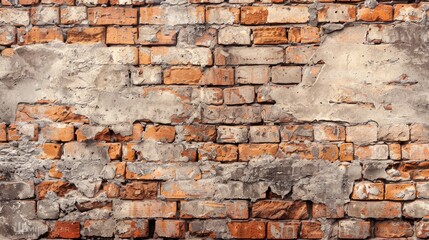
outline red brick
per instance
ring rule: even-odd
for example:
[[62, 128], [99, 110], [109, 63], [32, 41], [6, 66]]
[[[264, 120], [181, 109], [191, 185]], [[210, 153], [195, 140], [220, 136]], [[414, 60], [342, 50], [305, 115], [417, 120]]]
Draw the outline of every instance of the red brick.
[[108, 146], [108, 153], [110, 160], [120, 160], [122, 156], [122, 144], [120, 143], [100, 143], [101, 146]]
[[276, 154], [278, 150], [278, 145], [276, 144], [240, 144], [238, 148], [239, 154], [239, 160], [242, 161], [249, 161], [253, 159], [268, 158], [275, 158]]
[[365, 182], [355, 182], [354, 189], [353, 187], [352, 199], [359, 200], [383, 200], [384, 198], [384, 184], [380, 182], [381, 183]]
[[80, 238], [80, 224], [79, 222], [65, 221], [57, 221], [52, 229], [49, 231], [48, 236], [50, 238], [63, 238], [76, 239]]
[[149, 140], [166, 143], [170, 143], [174, 141], [176, 132], [175, 131], [175, 127], [171, 126], [165, 126], [159, 125], [161, 126], [148, 125], [150, 126], [146, 126], [146, 129], [144, 133], [144, 140]]
[[61, 144], [53, 143], [45, 143], [41, 145], [41, 153], [39, 156], [39, 158], [44, 159], [60, 159], [61, 157], [62, 152], [62, 148]]
[[90, 25], [136, 25], [138, 20], [137, 14], [139, 10], [135, 8], [115, 7], [95, 7], [93, 8], [88, 8], [88, 18]]
[[54, 192], [57, 196], [62, 197], [64, 197], [69, 191], [74, 190], [76, 189], [74, 185], [70, 183], [62, 181], [45, 181], [43, 182], [42, 182], [36, 186], [36, 190], [38, 199], [44, 199], [48, 192]]
[[321, 239], [324, 237], [324, 233], [321, 226], [321, 223], [317, 221], [302, 221], [301, 226], [300, 236], [301, 238], [310, 239]]
[[103, 190], [108, 198], [118, 198], [120, 195], [120, 188], [117, 184], [113, 183], [108, 183], [103, 186]]
[[33, 27], [29, 30], [28, 30], [24, 28], [19, 28], [18, 31], [18, 43], [21, 45], [46, 43], [54, 41], [59, 41], [63, 42], [64, 40], [62, 32], [60, 28], [56, 27], [49, 27], [43, 28], [37, 27]]
[[43, 127], [42, 127], [41, 131], [44, 138], [50, 141], [59, 141], [64, 142], [73, 141], [74, 139], [74, 126], [70, 124], [50, 124], [50, 125]]
[[136, 158], [136, 152], [133, 148], [135, 145], [135, 143], [127, 143], [123, 145], [123, 155], [122, 160], [125, 161], [134, 161]]
[[348, 205], [347, 215], [351, 217], [364, 218], [396, 218], [401, 217], [402, 213], [401, 208], [401, 203], [397, 202], [381, 201], [376, 202], [376, 201], [372, 202], [368, 201], [351, 201]]
[[177, 238], [184, 238], [186, 233], [186, 222], [182, 220], [156, 220], [155, 227], [155, 233], [158, 237]]
[[313, 204], [312, 213], [312, 217], [315, 218], [343, 218], [345, 214], [343, 206], [338, 206], [334, 209], [326, 205], [322, 204], [315, 203]]
[[236, 105], [253, 103], [255, 98], [255, 90], [253, 86], [241, 86], [239, 87], [226, 88], [223, 90], [224, 102], [225, 104], [230, 105]]
[[109, 27], [107, 28], [106, 39], [106, 44], [113, 44], [111, 45], [120, 44], [135, 44], [137, 40], [137, 28], [127, 27]]
[[264, 239], [266, 236], [266, 226], [265, 222], [257, 221], [250, 221], [248, 222], [229, 222], [228, 225], [229, 231], [232, 238], [243, 239]]
[[131, 182], [133, 183], [126, 184], [121, 190], [121, 199], [137, 200], [150, 199], [155, 199], [157, 195], [158, 184], [154, 182], [150, 183], [136, 182]]
[[142, 219], [135, 219], [133, 220], [122, 220], [117, 222], [116, 225], [116, 232], [120, 238], [144, 238], [149, 236], [149, 224], [148, 220]]
[[288, 42], [288, 40], [286, 36], [286, 28], [282, 27], [262, 27], [264, 28], [259, 28], [253, 29], [253, 33], [254, 43], [256, 45], [262, 44], [260, 45], [277, 44], [284, 44]]
[[400, 165], [398, 169], [400, 176], [404, 179], [422, 180], [426, 180], [429, 179], [429, 162], [425, 161], [421, 162], [405, 162]]
[[366, 239], [366, 238], [371, 236], [371, 222], [369, 221], [351, 219], [348, 219], [344, 220], [340, 220], [339, 222], [339, 226], [338, 237], [342, 239]]
[[[47, 4], [62, 5], [67, 5], [71, 6], [75, 4], [75, 0], [41, 0], [42, 5], [43, 4]], [[24, 0], [27, 1], [33, 1], [31, 0]]]
[[354, 148], [353, 143], [344, 143], [340, 145], [340, 161], [352, 161], [354, 158]]
[[89, 44], [96, 43], [104, 43], [106, 38], [105, 35], [105, 31], [104, 27], [76, 27], [69, 29], [67, 32], [67, 43], [91, 43]]
[[408, 222], [396, 220], [388, 220], [386, 221], [376, 222], [375, 224], [375, 228], [374, 233], [376, 237], [391, 238], [409, 237], [413, 236], [414, 231], [412, 225]]
[[390, 184], [386, 184], [385, 187], [385, 199], [388, 200], [398, 200], [402, 201], [407, 200], [414, 200], [416, 197], [416, 188], [414, 184], [412, 183], [392, 183]]
[[217, 134], [216, 129], [216, 127], [211, 125], [189, 125], [187, 126], [183, 126], [180, 135], [183, 136], [184, 140], [190, 142], [194, 142], [192, 141], [199, 142], [214, 142], [216, 139]]
[[373, 8], [373, 9], [361, 6], [358, 10], [357, 15], [357, 20], [362, 21], [374, 22], [375, 21], [393, 21], [393, 7], [389, 5], [381, 4], [380, 4]]
[[272, 200], [262, 200], [252, 204], [252, 217], [256, 218], [275, 219], [295, 219], [293, 220], [307, 219], [309, 216], [308, 210], [306, 202], [300, 201], [294, 201]]
[[415, 225], [416, 232], [415, 232], [417, 237], [420, 238], [428, 238], [429, 236], [429, 222], [422, 220], [424, 221], [417, 222]]
[[232, 68], [208, 68], [204, 73], [203, 79], [202, 82], [203, 85], [219, 85], [223, 86], [234, 85], [234, 69]]
[[169, 69], [164, 70], [164, 84], [179, 84], [194, 85], [198, 85], [200, 82], [202, 78], [202, 72], [200, 67], [196, 67], [188, 66], [186, 67], [173, 67]]

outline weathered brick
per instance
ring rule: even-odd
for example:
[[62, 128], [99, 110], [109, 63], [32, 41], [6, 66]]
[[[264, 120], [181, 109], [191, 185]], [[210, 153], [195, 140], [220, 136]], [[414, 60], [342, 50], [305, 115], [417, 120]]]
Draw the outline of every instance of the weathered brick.
[[109, 237], [113, 237], [115, 229], [115, 221], [112, 219], [108, 219], [106, 220], [86, 220], [83, 225], [82, 234], [82, 236], [87, 236], [92, 237], [90, 236]]
[[182, 180], [186, 180], [190, 179], [195, 180], [201, 178], [201, 172], [198, 166], [190, 164], [166, 164], [160, 165], [156, 163], [142, 163], [127, 163], [126, 167], [126, 171], [125, 178], [135, 180], [168, 180], [173, 179]]
[[334, 123], [322, 123], [324, 124], [316, 125], [314, 127], [314, 137], [315, 141], [344, 141], [345, 139], [345, 127]]
[[207, 220], [196, 220], [190, 221], [189, 226], [189, 232], [191, 236], [199, 237], [214, 238], [225, 238], [229, 237], [229, 232], [226, 219], [211, 219]]
[[69, 29], [67, 32], [67, 43], [90, 43], [88, 44], [95, 43], [104, 43], [105, 41], [105, 31], [104, 27], [76, 27]]
[[168, 69], [164, 70], [164, 84], [180, 84], [195, 85], [200, 84], [200, 82], [202, 78], [202, 71], [200, 67], [187, 66], [185, 67], [172, 67]]
[[64, 142], [73, 141], [74, 139], [74, 126], [70, 124], [64, 124], [59, 123], [55, 124], [51, 124], [42, 128], [41, 131], [43, 138], [48, 140], [51, 141], [59, 141]]
[[214, 85], [225, 86], [234, 85], [234, 69], [229, 67], [225, 68], [220, 68], [214, 67], [216, 68], [210, 68], [205, 70], [201, 84], [203, 85], [207, 85], [211, 86]]
[[402, 214], [401, 207], [401, 203], [397, 202], [381, 201], [377, 202], [361, 201], [351, 201], [347, 207], [347, 215], [351, 217], [362, 218], [400, 218]]
[[49, 238], [63, 238], [74, 239], [78, 239], [81, 237], [80, 232], [81, 227], [79, 222], [69, 221], [57, 221], [49, 232], [48, 235]]
[[220, 48], [216, 49], [215, 55], [215, 59], [216, 65], [236, 65], [259, 64], [276, 64], [284, 62], [284, 52], [283, 48], [277, 47], [254, 47], [250, 48], [246, 47], [230, 47], [228, 48]]
[[54, 193], [59, 197], [63, 197], [69, 192], [76, 189], [74, 185], [68, 182], [60, 181], [45, 181], [43, 182], [42, 182], [36, 186], [36, 190], [37, 198], [40, 199], [44, 199], [49, 192], [53, 192]]
[[10, 141], [17, 141], [25, 139], [29, 139], [31, 141], [37, 141], [39, 133], [38, 126], [37, 124], [23, 123], [13, 123], [8, 126], [7, 133], [7, 140]]
[[177, 207], [175, 202], [166, 202], [158, 200], [145, 200], [141, 201], [122, 201], [114, 202], [113, 209], [113, 213], [114, 217], [118, 219], [131, 218], [174, 218], [176, 214]]
[[34, 196], [34, 186], [33, 182], [0, 182], [0, 187], [3, 191], [0, 191], [0, 200], [4, 201], [5, 200], [26, 199], [33, 198]]
[[306, 26], [305, 26], [301, 28], [300, 29], [301, 34], [300, 32], [301, 39], [300, 39], [302, 43], [316, 43], [320, 42], [320, 31], [318, 27]]
[[396, 143], [391, 143], [393, 144], [388, 144], [389, 148], [389, 159], [397, 160], [401, 160], [402, 158], [401, 145]]
[[135, 8], [113, 7], [95, 7], [93, 8], [88, 8], [88, 19], [90, 25], [136, 25], [138, 21], [137, 15], [139, 10]]
[[292, 27], [288, 29], [288, 41], [291, 43], [300, 43], [301, 41], [301, 28], [297, 27]]
[[412, 183], [392, 183], [390, 184], [386, 184], [385, 187], [385, 199], [388, 200], [399, 200], [403, 201], [408, 200], [412, 200], [416, 198], [416, 188], [414, 184]]
[[416, 185], [416, 194], [417, 198], [429, 198], [429, 183], [427, 182], [417, 182]]
[[253, 103], [255, 98], [255, 91], [253, 86], [239, 86], [241, 87], [226, 88], [223, 90], [224, 102], [227, 105], [236, 105]]
[[391, 238], [409, 237], [413, 236], [414, 231], [412, 226], [409, 222], [393, 220], [388, 220], [384, 221], [376, 222], [375, 225], [374, 234], [376, 237]]
[[212, 65], [213, 63], [212, 55], [210, 49], [206, 48], [187, 48], [165, 47], [156, 47], [151, 49], [151, 60], [152, 64], [160, 64], [179, 65], [183, 64], [184, 65], [188, 64], [193, 65], [199, 65], [203, 66]]
[[409, 140], [410, 130], [407, 124], [392, 124], [390, 125], [384, 125], [379, 127], [378, 132], [378, 139], [384, 141], [407, 141]]
[[307, 140], [309, 141], [313, 141], [313, 126], [309, 125], [283, 125], [280, 130], [281, 138], [282, 141], [303, 141]]
[[155, 233], [158, 237], [177, 238], [184, 238], [186, 233], [186, 222], [182, 220], [156, 220], [155, 225]]
[[102, 141], [110, 141], [111, 137], [109, 128], [104, 127], [102, 126], [82, 125], [76, 131], [76, 138], [78, 142], [82, 142], [91, 140]]
[[219, 126], [217, 129], [217, 142], [220, 143], [244, 143], [248, 141], [248, 128], [245, 126]]
[[135, 44], [137, 41], [137, 28], [129, 27], [109, 27], [107, 28], [106, 37], [106, 44]]
[[29, 10], [28, 9], [24, 9], [4, 8], [0, 8], [0, 24], [3, 25], [25, 26], [27, 26], [30, 22]]
[[144, 238], [149, 236], [149, 224], [148, 220], [144, 219], [135, 219], [131, 220], [121, 220], [116, 223], [116, 234], [121, 238]]
[[280, 27], [262, 27], [264, 28], [259, 28], [253, 29], [253, 36], [254, 40], [253, 41], [255, 45], [259, 45], [278, 44], [284, 44], [288, 42], [288, 40], [286, 36], [286, 28]]
[[420, 221], [415, 224], [415, 233], [418, 238], [428, 238], [429, 236], [429, 222], [425, 221]]
[[218, 43], [222, 45], [249, 45], [251, 42], [250, 35], [251, 33], [250, 28], [241, 26], [239, 27], [228, 26], [223, 28], [219, 29], [218, 34]]
[[323, 8], [318, 11], [318, 21], [321, 22], [352, 22], [356, 20], [356, 6], [352, 5], [340, 4], [334, 4], [328, 3], [323, 6]]
[[178, 139], [190, 142], [212, 142], [216, 141], [217, 134], [216, 127], [211, 125], [187, 125], [183, 126], [178, 126], [177, 125], [176, 130], [178, 137]]
[[278, 145], [276, 144], [240, 144], [238, 148], [239, 154], [239, 160], [242, 161], [249, 161], [253, 159], [264, 159], [268, 158], [273, 160], [278, 150]]
[[140, 25], [138, 34], [139, 36], [137, 42], [138, 43], [142, 45], [175, 45], [177, 41], [177, 37], [178, 31], [177, 29], [164, 27], [152, 26], [141, 26]]
[[364, 125], [358, 125], [346, 127], [346, 141], [348, 142], [361, 143], [369, 143], [376, 142], [377, 140], [377, 124], [372, 122]]
[[61, 144], [55, 143], [45, 143], [41, 145], [41, 153], [38, 157], [42, 159], [60, 159], [61, 157], [62, 152], [62, 148]]
[[389, 5], [382, 4], [378, 4], [375, 8], [372, 9], [367, 7], [362, 6], [358, 8], [357, 15], [357, 20], [362, 21], [374, 22], [375, 21], [393, 21], [393, 7]]
[[202, 115], [202, 119], [204, 123], [208, 123], [237, 124], [258, 123], [262, 121], [261, 114], [261, 110], [260, 106], [251, 105], [249, 106], [208, 106], [203, 109]]
[[40, 7], [35, 7], [31, 8], [30, 14], [31, 18], [31, 23], [34, 25], [54, 25], [59, 23], [60, 22], [59, 9], [58, 7], [52, 7], [38, 6]]
[[252, 143], [273, 143], [280, 142], [280, 138], [279, 129], [277, 126], [250, 126], [249, 135], [249, 141]]
[[301, 67], [297, 66], [275, 66], [271, 68], [272, 80], [270, 80], [274, 83], [283, 84], [293, 84], [300, 83], [301, 81]]
[[325, 235], [322, 229], [321, 223], [318, 221], [302, 221], [301, 223], [301, 227], [300, 234], [301, 238], [310, 239], [322, 239], [324, 236]]
[[190, 218], [210, 219], [213, 218], [225, 218], [227, 217], [233, 219], [247, 219], [249, 215], [248, 210], [248, 202], [243, 200], [238, 200], [236, 201], [225, 201], [221, 202], [207, 201], [182, 201], [180, 211], [180, 217], [185, 219]]
[[270, 76], [270, 68], [267, 66], [240, 66], [236, 67], [236, 74], [235, 72], [237, 83], [242, 84], [264, 84], [268, 83]]
[[69, 6], [65, 7], [60, 8], [60, 23], [63, 24], [86, 24], [88, 23], [87, 18], [88, 20], [87, 13], [87, 8], [84, 6]]
[[270, 239], [297, 239], [299, 234], [300, 222], [275, 222], [271, 221], [267, 223], [267, 238]]
[[254, 25], [278, 23], [305, 23], [309, 21], [309, 17], [310, 15], [307, 6], [303, 5], [297, 6], [271, 6], [267, 7], [261, 6], [247, 6], [241, 8], [241, 23], [247, 25]]
[[238, 8], [228, 7], [224, 7], [208, 6], [206, 12], [206, 22], [209, 24], [234, 24], [239, 22], [240, 14], [240, 9]]
[[37, 202], [37, 216], [42, 219], [58, 219], [59, 217], [59, 213], [60, 209], [59, 207], [59, 203], [49, 200], [41, 200]]
[[417, 123], [410, 125], [410, 137], [411, 141], [425, 141], [429, 140], [429, 124]]
[[[75, 4], [75, 0], [41, 0], [42, 5], [43, 4], [47, 4], [62, 5], [66, 5], [71, 6]], [[77, 2], [81, 1], [83, 0], [77, 0]], [[33, 0], [29, 0], [27, 1], [31, 1]], [[26, 1], [28, 0], [24, 0]]]
[[151, 58], [152, 52], [150, 48], [139, 48], [139, 64], [142, 65], [150, 65], [151, 63]]
[[246, 222], [229, 222], [228, 225], [229, 230], [232, 238], [241, 239], [262, 239], [266, 237], [266, 223], [261, 221], [250, 221]]
[[312, 59], [318, 47], [314, 46], [291, 46], [286, 48], [286, 63], [303, 64], [309, 64]]
[[140, 66], [140, 67], [133, 69], [135, 70], [131, 72], [131, 80], [133, 85], [137, 85], [138, 86], [142, 85], [157, 84], [161, 84], [162, 82], [162, 68], [159, 66]]
[[372, 182], [367, 182], [363, 181], [361, 182], [356, 182], [354, 185], [352, 196], [351, 198], [357, 200], [383, 200], [384, 198], [384, 184], [379, 182], [374, 183]]
[[210, 160], [226, 162], [231, 161], [236, 161], [238, 158], [238, 150], [237, 146], [230, 144], [222, 144], [206, 143], [198, 149], [198, 154], [199, 160]]
[[32, 28], [28, 30], [24, 28], [19, 28], [17, 33], [18, 37], [18, 44], [22, 45], [33, 44], [39, 44], [46, 43], [54, 41], [59, 41], [63, 42], [64, 40], [63, 36], [62, 31], [60, 28], [56, 27], [48, 27], [44, 28], [36, 27], [32, 27]]
[[223, 102], [223, 92], [222, 88], [200, 88], [199, 91], [200, 102], [211, 105], [221, 105]]
[[409, 218], [423, 218], [429, 215], [429, 201], [427, 200], [414, 200], [416, 201], [406, 202], [404, 204], [403, 209], [403, 213], [404, 217]]
[[413, 22], [417, 22], [421, 21], [424, 12], [421, 4], [395, 4], [394, 7], [394, 20], [405, 21], [409, 22], [409, 21]]
[[10, 45], [15, 43], [16, 41], [16, 37], [17, 31], [15, 27], [13, 26], [0, 26], [0, 45]]
[[375, 160], [380, 159], [378, 160], [388, 159], [388, 146], [383, 144], [384, 145], [379, 144], [377, 145], [359, 146], [355, 146], [355, 151], [354, 149], [355, 157], [356, 159], [361, 160], [366, 160], [370, 159], [371, 160]]
[[133, 183], [126, 184], [121, 190], [121, 199], [137, 200], [150, 199], [155, 199], [157, 194], [157, 192], [158, 184], [154, 182], [149, 183], [135, 182], [131, 182]]
[[294, 201], [272, 200], [263, 200], [257, 202], [252, 205], [252, 217], [256, 218], [275, 219], [295, 219], [293, 220], [308, 219], [309, 215], [306, 202], [300, 201]]
[[150, 125], [146, 127], [145, 131], [144, 136], [143, 135], [144, 140], [150, 140], [159, 142], [170, 143], [174, 141], [176, 132], [175, 131], [175, 127], [171, 126], [164, 126], [162, 125], [158, 126]]
[[402, 179], [406, 179], [406, 180], [410, 179], [417, 180], [425, 180], [429, 179], [429, 165], [427, 161], [420, 162], [414, 161], [412, 162], [406, 162], [401, 164], [398, 169], [400, 175]]
[[[139, 160], [150, 161], [162, 161], [166, 162], [177, 161], [183, 161], [181, 162], [191, 161], [191, 162], [196, 160], [196, 149], [192, 146], [185, 145], [180, 143], [162, 143], [150, 141], [144, 141], [134, 146], [133, 149], [136, 150]], [[174, 127], [168, 127], [171, 128], [174, 132]]]
[[403, 159], [420, 160], [428, 160], [429, 158], [429, 144], [409, 143], [410, 144], [403, 145], [402, 148], [402, 157]]
[[158, 6], [144, 7], [140, 8], [140, 24], [170, 25], [195, 24], [199, 24], [204, 23], [205, 15], [205, 8], [202, 6], [195, 6]]
[[369, 221], [360, 220], [356, 219], [351, 219], [349, 220], [340, 220], [339, 223], [338, 237], [342, 239], [365, 239], [371, 236], [371, 222]]
[[345, 214], [345, 211], [343, 206], [338, 206], [334, 209], [328, 206], [323, 204], [313, 203], [312, 213], [312, 217], [315, 218], [343, 218]]

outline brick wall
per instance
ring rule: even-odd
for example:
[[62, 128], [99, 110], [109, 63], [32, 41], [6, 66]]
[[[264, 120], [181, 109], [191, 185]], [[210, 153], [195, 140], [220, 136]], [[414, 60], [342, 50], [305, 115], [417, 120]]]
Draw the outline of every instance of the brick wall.
[[427, 239], [429, 235], [429, 139], [427, 98], [428, 52], [427, 3], [360, 1], [263, 0], [0, 0], [0, 239], [208, 239]]

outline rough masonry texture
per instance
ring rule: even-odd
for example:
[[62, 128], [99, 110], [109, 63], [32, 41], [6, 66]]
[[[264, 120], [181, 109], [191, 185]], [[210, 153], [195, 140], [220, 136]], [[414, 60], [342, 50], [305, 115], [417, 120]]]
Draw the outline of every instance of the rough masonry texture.
[[429, 239], [429, 82], [429, 28], [427, 24], [429, 3], [359, 1], [303, 0], [0, 0], [0, 239], [380, 239]]

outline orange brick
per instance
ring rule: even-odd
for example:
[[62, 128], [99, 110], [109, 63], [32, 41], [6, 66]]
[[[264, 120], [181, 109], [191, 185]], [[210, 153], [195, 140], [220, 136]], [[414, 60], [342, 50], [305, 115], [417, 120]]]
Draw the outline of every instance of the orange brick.
[[95, 7], [93, 8], [88, 8], [88, 18], [90, 25], [136, 25], [138, 20], [137, 14], [139, 10], [135, 8], [115, 7]]
[[119, 237], [122, 238], [132, 238], [130, 239], [139, 238], [144, 238], [149, 236], [149, 224], [148, 220], [144, 219], [135, 219], [131, 220], [122, 220], [118, 221], [116, 225], [117, 227], [117, 232]]
[[373, 9], [362, 6], [358, 9], [357, 16], [357, 20], [364, 21], [372, 22], [377, 21], [393, 21], [393, 7], [389, 5], [381, 4], [379, 4]]
[[180, 133], [180, 136], [183, 136], [184, 140], [190, 142], [194, 141], [195, 142], [212, 142], [216, 141], [217, 131], [216, 132], [216, 127], [211, 125], [190, 125], [186, 126], [183, 126], [183, 128]]
[[388, 144], [389, 150], [389, 159], [396, 160], [401, 160], [402, 156], [401, 149], [401, 145], [397, 143], [391, 143], [393, 144]]
[[203, 79], [202, 82], [203, 85], [220, 85], [224, 86], [229, 85], [234, 85], [234, 69], [232, 68], [208, 68], [204, 73]]
[[408, 21], [417, 22], [421, 21], [423, 15], [427, 14], [424, 14], [423, 7], [425, 5], [419, 4], [395, 4], [394, 7], [394, 18], [395, 20], [404, 21]]
[[334, 144], [330, 144], [326, 145], [322, 144], [320, 144], [317, 146], [318, 150], [318, 158], [320, 159], [332, 161], [336, 161], [338, 159], [339, 153], [338, 146]]
[[250, 25], [254, 25], [263, 24], [267, 23], [268, 13], [268, 9], [267, 7], [257, 6], [246, 6], [241, 8], [241, 23], [243, 24]]
[[354, 148], [353, 143], [342, 143], [340, 146], [340, 161], [352, 161], [354, 158]]
[[274, 158], [278, 150], [278, 145], [276, 144], [240, 144], [238, 148], [239, 154], [239, 160], [242, 161], [248, 161], [252, 159], [256, 159], [264, 157], [270, 157]]
[[[71, 5], [69, 6], [75, 5], [75, 0], [41, 0], [42, 5], [43, 4], [47, 4], [62, 5]], [[31, 0], [24, 0], [27, 1], [33, 1]]]
[[177, 238], [184, 238], [186, 234], [186, 222], [182, 220], [156, 220], [155, 225], [155, 233], [158, 237]]
[[123, 155], [122, 159], [125, 161], [134, 161], [136, 158], [136, 152], [133, 148], [135, 145], [135, 143], [127, 143], [123, 145]]
[[288, 42], [288, 40], [286, 36], [286, 28], [280, 27], [265, 27], [263, 28], [259, 28], [253, 29], [253, 32], [254, 44], [258, 45], [259, 44], [284, 44]]
[[121, 199], [137, 200], [148, 199], [155, 199], [157, 195], [158, 183], [154, 182], [149, 183], [137, 182], [131, 182], [133, 183], [126, 184], [121, 190]]
[[125, 27], [108, 27], [107, 30], [107, 34], [106, 43], [109, 44], [135, 44], [137, 40], [137, 28]]
[[19, 0], [19, 4], [25, 6], [31, 5], [35, 5], [39, 3], [39, 0]]
[[151, 64], [151, 49], [149, 48], [139, 48], [139, 64], [142, 65], [147, 65]]
[[7, 135], [6, 124], [4, 123], [0, 123], [0, 142], [6, 142], [7, 140]]
[[56, 122], [65, 122], [67, 123], [71, 122], [88, 123], [89, 120], [85, 117], [81, 115], [75, 114], [75, 108], [70, 106], [58, 105], [35, 105], [19, 104], [17, 108], [16, 117], [16, 122], [31, 122], [37, 120], [44, 120]]
[[195, 85], [199, 84], [202, 78], [202, 72], [200, 67], [195, 67], [189, 66], [187, 67], [173, 67], [164, 71], [164, 84], [182, 84]]
[[356, 6], [354, 5], [338, 4], [333, 4], [327, 3], [329, 4], [325, 4], [323, 8], [318, 11], [318, 21], [321, 22], [352, 22], [356, 20]]
[[318, 221], [303, 221], [301, 227], [300, 235], [302, 238], [309, 239], [321, 239], [324, 237], [324, 233], [321, 227], [321, 223]]
[[249, 221], [247, 222], [229, 222], [228, 225], [229, 230], [232, 238], [243, 239], [262, 239], [266, 237], [266, 226], [265, 222], [259, 221]]
[[120, 160], [122, 156], [122, 147], [121, 143], [102, 143], [109, 147], [108, 149], [108, 153], [110, 160]]
[[143, 133], [144, 129], [143, 125], [140, 123], [134, 123], [132, 129], [133, 127], [132, 133], [131, 135], [123, 136], [119, 134], [112, 134], [112, 141], [126, 142], [129, 141], [138, 141], [142, 140]]
[[208, 160], [226, 162], [232, 161], [236, 161], [238, 157], [238, 153], [237, 146], [230, 144], [220, 144], [210, 143], [206, 143], [198, 149], [198, 154], [199, 160]]
[[53, 229], [50, 229], [48, 235], [49, 238], [61, 238], [76, 239], [80, 238], [80, 224], [79, 222], [65, 221], [57, 221], [54, 226]]
[[304, 219], [308, 219], [309, 215], [307, 206], [306, 202], [302, 201], [280, 200], [261, 200], [253, 203], [252, 208], [252, 217], [256, 218], [273, 219], [283, 220], [284, 219], [292, 219], [297, 220]]
[[420, 160], [429, 160], [429, 144], [411, 143], [407, 144], [402, 146], [402, 157], [403, 159]]
[[416, 189], [414, 184], [412, 183], [394, 183], [392, 184], [386, 184], [385, 189], [385, 199], [388, 200], [402, 200], [400, 201], [409, 200], [414, 200], [416, 197]]
[[15, 43], [16, 39], [16, 34], [17, 32], [15, 27], [13, 26], [0, 26], [0, 45], [10, 45]]
[[318, 27], [305, 26], [300, 29], [301, 31], [301, 42], [304, 43], [316, 43], [320, 42], [320, 31]]
[[54, 41], [59, 41], [63, 42], [64, 40], [62, 32], [60, 28], [56, 27], [43, 28], [37, 27], [33, 27], [28, 31], [24, 28], [19, 28], [18, 31], [18, 44], [22, 45], [33, 44], [37, 44], [46, 43]]
[[74, 127], [73, 125], [59, 124], [52, 124], [42, 128], [41, 130], [44, 138], [51, 141], [57, 141], [66, 142], [74, 140]]
[[78, 142], [82, 142], [90, 140], [101, 141], [110, 141], [111, 139], [110, 132], [109, 128], [100, 126], [82, 125], [76, 131], [76, 138]]
[[75, 27], [67, 31], [67, 43], [104, 43], [105, 41], [105, 31], [104, 27]]
[[389, 238], [387, 239], [395, 238], [408, 237], [412, 237], [414, 232], [413, 227], [409, 222], [397, 220], [386, 220], [384, 221], [376, 222], [375, 225], [374, 233], [376, 237]]
[[118, 198], [120, 195], [120, 188], [117, 184], [113, 183], [108, 183], [103, 186], [103, 190], [108, 198]]
[[384, 184], [382, 183], [378, 183], [368, 182], [362, 181], [364, 182], [356, 182], [354, 186], [352, 195], [352, 199], [359, 200], [383, 200], [384, 196]]
[[290, 43], [300, 43], [301, 41], [301, 28], [295, 27], [293, 27], [288, 30], [288, 39]]
[[13, 56], [15, 52], [13, 48], [6, 48], [2, 50], [1, 55], [5, 57], [9, 57]]
[[149, 125], [151, 126], [146, 126], [146, 129], [144, 135], [144, 140], [150, 140], [159, 142], [170, 143], [174, 141], [175, 137], [175, 127], [171, 126], [157, 126]]
[[24, 138], [28, 138], [31, 141], [37, 141], [39, 133], [37, 124], [24, 124], [18, 123], [20, 124], [10, 124], [7, 130], [7, 137], [8, 141], [16, 141], [20, 140]]
[[61, 158], [62, 150], [62, 146], [61, 144], [53, 143], [45, 143], [41, 145], [41, 153], [39, 156], [39, 158], [44, 159], [59, 159]]
[[48, 192], [54, 192], [57, 196], [62, 197], [63, 197], [69, 192], [76, 189], [76, 187], [72, 184], [67, 182], [61, 181], [44, 181], [37, 185], [36, 190], [38, 199], [44, 199], [46, 196]]

